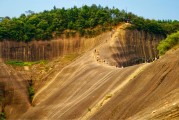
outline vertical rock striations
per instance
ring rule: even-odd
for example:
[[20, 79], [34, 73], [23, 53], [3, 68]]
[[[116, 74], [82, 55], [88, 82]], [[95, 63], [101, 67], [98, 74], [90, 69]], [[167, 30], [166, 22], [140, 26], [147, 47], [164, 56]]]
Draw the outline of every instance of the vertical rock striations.
[[0, 42], [0, 57], [4, 60], [8, 60], [27, 61], [33, 61], [46, 60], [50, 60], [59, 56], [63, 56], [63, 55], [76, 52], [81, 53], [85, 51], [86, 50], [92, 49], [95, 46], [100, 44], [103, 40], [104, 39], [109, 39], [110, 33], [108, 32], [109, 33], [104, 33], [100, 35], [95, 38], [81, 38], [78, 36], [77, 36], [73, 38], [60, 38], [55, 40], [45, 41], [32, 41], [27, 43], [25, 42], [5, 41]]
[[[67, 38], [61, 38], [56, 40], [46, 41], [32, 41], [27, 43], [23, 42], [8, 41], [4, 41], [0, 42], [0, 57], [4, 60], [8, 60], [29, 61], [50, 60], [59, 56], [62, 56], [69, 53], [76, 52], [81, 53], [85, 51], [93, 48], [103, 42], [107, 41], [111, 39], [109, 44], [107, 45], [109, 46], [104, 49], [109, 49], [107, 50], [112, 52], [108, 53], [104, 54], [106, 55], [99, 55], [104, 59], [106, 59], [109, 63], [111, 65], [120, 67], [124, 67], [141, 63], [146, 62], [150, 62], [158, 58], [158, 52], [156, 48], [160, 40], [161, 40], [165, 37], [158, 35], [150, 34], [142, 31], [132, 30], [134, 31], [123, 29], [125, 28], [121, 28], [114, 31], [112, 31], [116, 34], [110, 35], [110, 32], [106, 33], [104, 33], [101, 35], [95, 38], [81, 38], [78, 36], [71, 38], [65, 39]], [[110, 54], [107, 58], [106, 54]]]
[[101, 50], [110, 51], [109, 53], [105, 52], [105, 54], [101, 52], [100, 57], [106, 61], [107, 61], [107, 63], [113, 66], [120, 67], [125, 67], [141, 63], [154, 61], [154, 60], [158, 58], [158, 55], [157, 46], [159, 42], [160, 41], [164, 38], [163, 36], [151, 34], [141, 31], [133, 30], [133, 31], [122, 28], [118, 28], [120, 29], [116, 29], [114, 34], [111, 35], [111, 39], [109, 45], [104, 46], [106, 47], [101, 48]]
[[8, 69], [10, 68], [3, 63], [0, 63], [0, 111], [1, 113], [5, 113], [6, 118], [9, 119], [16, 119], [18, 118], [30, 108], [30, 106], [28, 92], [27, 87], [28, 89], [28, 83], [27, 79], [24, 79], [19, 73], [12, 69]]

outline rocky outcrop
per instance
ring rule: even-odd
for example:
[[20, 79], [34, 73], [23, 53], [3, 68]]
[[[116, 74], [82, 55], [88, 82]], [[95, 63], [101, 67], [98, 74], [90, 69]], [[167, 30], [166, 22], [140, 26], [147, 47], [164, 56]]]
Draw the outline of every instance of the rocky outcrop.
[[107, 41], [106, 40], [107, 44], [96, 50], [98, 55], [99, 58], [100, 56], [100, 59], [97, 58], [97, 61], [102, 61], [110, 65], [118, 67], [125, 67], [141, 63], [154, 61], [155, 60], [159, 57], [158, 55], [157, 46], [158, 44], [164, 37], [160, 35], [156, 35], [147, 33], [143, 31], [132, 30], [134, 31], [124, 29], [125, 27], [123, 26], [115, 30], [112, 31], [115, 33], [111, 35], [111, 39], [109, 42]]

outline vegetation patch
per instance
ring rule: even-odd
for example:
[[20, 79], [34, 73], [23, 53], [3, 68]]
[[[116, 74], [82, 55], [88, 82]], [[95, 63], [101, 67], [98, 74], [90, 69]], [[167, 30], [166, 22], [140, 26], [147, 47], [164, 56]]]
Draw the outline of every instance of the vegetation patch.
[[179, 21], [175, 20], [171, 21], [173, 20], [155, 20], [145, 19], [142, 17], [132, 16], [130, 20], [130, 21], [132, 25], [133, 26], [130, 26], [127, 28], [132, 30], [136, 29], [140, 31], [142, 30], [143, 31], [148, 32], [154, 34], [162, 35], [166, 37], [167, 35], [178, 31], [179, 29]]
[[157, 48], [159, 51], [159, 55], [163, 55], [164, 54], [169, 50], [175, 46], [179, 44], [179, 31], [170, 35], [168, 35], [166, 39], [160, 42]]
[[48, 61], [43, 60], [34, 62], [30, 62], [16, 61], [11, 60], [4, 62], [7, 64], [18, 66], [31, 66], [35, 64], [44, 64]]
[[0, 115], [0, 120], [6, 120], [6, 117], [4, 112], [3, 111]]
[[30, 102], [32, 103], [33, 98], [35, 94], [35, 91], [32, 85], [30, 85], [28, 89], [29, 97]]

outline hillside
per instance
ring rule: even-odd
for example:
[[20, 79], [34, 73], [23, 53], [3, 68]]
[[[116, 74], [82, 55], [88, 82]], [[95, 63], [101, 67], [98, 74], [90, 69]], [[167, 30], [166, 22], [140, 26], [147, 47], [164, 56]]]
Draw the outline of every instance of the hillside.
[[142, 69], [140, 74], [135, 75], [133, 79], [121, 90], [112, 98], [111, 99], [108, 103], [93, 115], [92, 119], [124, 119], [137, 120], [142, 119], [140, 120], [147, 119], [178, 119], [179, 117], [179, 94], [178, 96], [179, 75], [177, 74], [179, 70], [179, 59], [178, 55], [179, 53], [179, 49], [176, 50], [172, 51], [171, 51], [167, 54], [158, 60], [154, 62], [149, 64], [145, 69]]
[[[89, 49], [82, 55], [72, 62], [61, 69], [55, 68], [54, 76], [42, 87], [35, 94], [33, 101], [33, 106], [28, 109], [25, 113], [19, 116], [20, 119], [82, 119], [91, 119], [132, 119], [177, 119], [179, 116], [179, 98], [178, 93], [179, 77], [178, 73], [179, 69], [179, 56], [178, 58], [179, 49], [170, 51], [160, 59], [156, 59], [158, 54], [153, 49], [162, 38], [161, 36], [153, 36], [153, 38], [149, 35], [142, 33], [132, 32], [125, 30], [126, 24], [117, 27], [112, 35], [110, 34], [98, 44]], [[131, 60], [135, 60], [140, 57], [144, 59], [141, 61], [132, 62]], [[131, 38], [127, 38], [130, 34], [137, 37]], [[136, 48], [135, 51], [131, 51], [131, 47]], [[130, 46], [126, 46], [126, 44], [130, 41]], [[10, 114], [7, 118], [14, 118]], [[136, 41], [140, 39], [142, 41]], [[155, 39], [157, 41], [151, 41]], [[92, 44], [88, 44], [89, 47]], [[144, 36], [142, 40], [142, 36]], [[150, 59], [150, 63], [148, 63]]]

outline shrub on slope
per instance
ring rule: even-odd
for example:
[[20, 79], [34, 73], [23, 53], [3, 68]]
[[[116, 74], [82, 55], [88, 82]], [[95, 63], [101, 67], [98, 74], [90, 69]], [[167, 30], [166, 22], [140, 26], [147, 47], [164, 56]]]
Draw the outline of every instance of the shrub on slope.
[[167, 51], [176, 45], [179, 44], [179, 31], [170, 35], [168, 35], [166, 39], [160, 42], [157, 48], [159, 51], [159, 55], [162, 55], [166, 53], [166, 51]]

